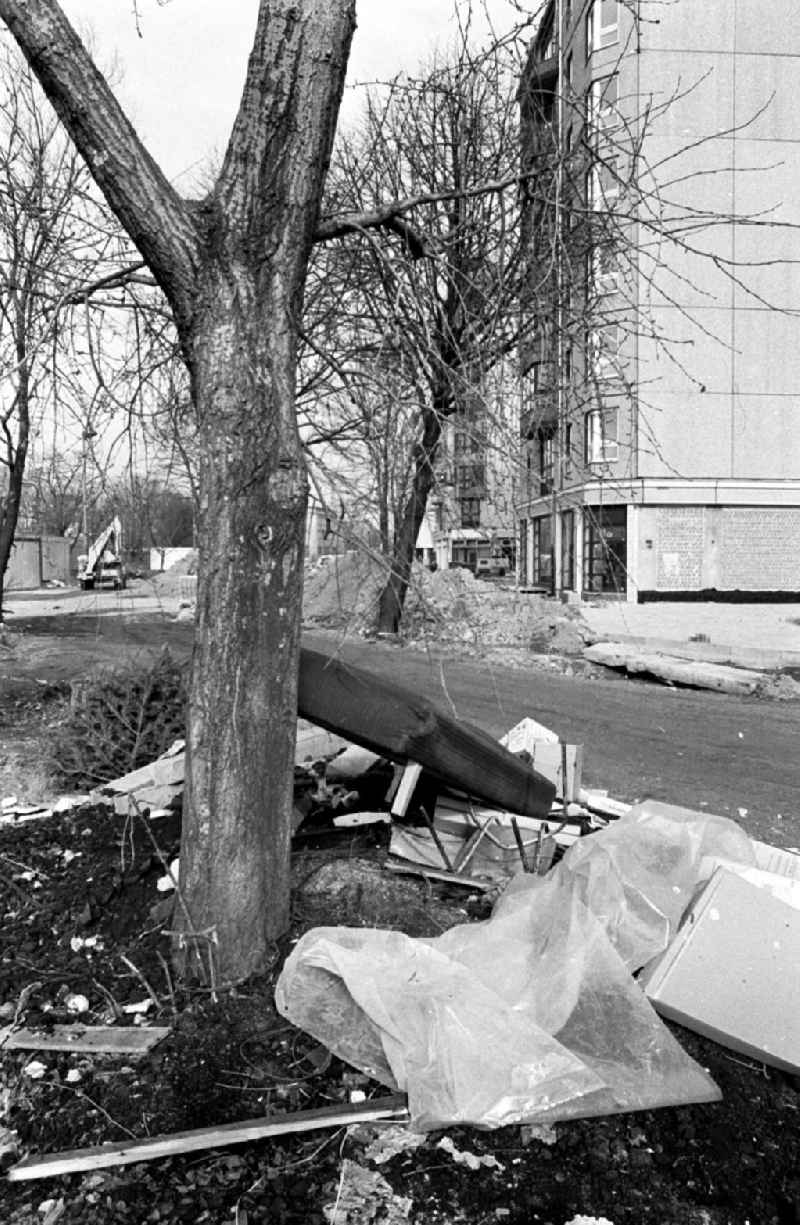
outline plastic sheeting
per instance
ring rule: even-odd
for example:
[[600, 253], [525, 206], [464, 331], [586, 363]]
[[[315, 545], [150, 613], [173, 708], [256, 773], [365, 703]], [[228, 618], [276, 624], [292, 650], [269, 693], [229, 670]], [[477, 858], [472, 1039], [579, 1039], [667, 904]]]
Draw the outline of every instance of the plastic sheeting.
[[718, 1089], [664, 1027], [630, 974], [665, 949], [700, 882], [702, 857], [716, 855], [747, 864], [755, 862], [750, 840], [732, 821], [648, 801], [604, 830], [575, 844], [547, 877], [516, 876], [487, 922], [457, 926], [435, 939], [411, 939], [396, 931], [319, 927], [302, 938], [287, 961], [275, 991], [279, 1011], [348, 1062], [391, 1087], [407, 1092], [412, 1127], [420, 1131], [463, 1122], [496, 1128], [510, 1123], [547, 1121], [719, 1099]]

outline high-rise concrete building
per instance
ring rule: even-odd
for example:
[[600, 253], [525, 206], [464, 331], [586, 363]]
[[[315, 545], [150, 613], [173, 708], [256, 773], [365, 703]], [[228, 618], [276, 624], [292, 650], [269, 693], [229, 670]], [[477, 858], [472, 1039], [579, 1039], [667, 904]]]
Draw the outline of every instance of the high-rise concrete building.
[[766, 8], [752, 0], [549, 0], [520, 87], [523, 157], [529, 201], [525, 222], [529, 254], [528, 293], [522, 308], [535, 318], [534, 336], [523, 352], [523, 489], [518, 506], [521, 580], [562, 591], [637, 599], [800, 593], [800, 314], [800, 109], [800, 6], [793, 0], [776, 0]]

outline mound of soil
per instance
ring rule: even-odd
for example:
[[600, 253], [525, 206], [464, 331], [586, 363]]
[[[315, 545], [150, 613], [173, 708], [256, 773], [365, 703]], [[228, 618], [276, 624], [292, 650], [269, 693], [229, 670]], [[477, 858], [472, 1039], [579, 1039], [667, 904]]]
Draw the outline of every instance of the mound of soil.
[[[0, 829], [0, 1015], [32, 1027], [70, 1020], [68, 995], [82, 993], [90, 1006], [83, 1022], [131, 1023], [124, 1006], [152, 1000], [146, 1021], [171, 1026], [171, 1033], [148, 1056], [123, 1058], [1, 1051], [3, 1125], [16, 1133], [21, 1150], [44, 1152], [347, 1102], [355, 1090], [374, 1098], [386, 1092], [275, 1015], [273, 982], [292, 939], [309, 925], [328, 922], [398, 927], [414, 935], [435, 934], [451, 921], [465, 922], [464, 898], [406, 881], [378, 886], [384, 830], [354, 838], [331, 835], [305, 841], [292, 858], [296, 903], [293, 927], [270, 974], [228, 993], [181, 989], [171, 973], [162, 893], [155, 887], [166, 859], [178, 850], [178, 818], [124, 820], [102, 807]], [[615, 1225], [795, 1225], [800, 1218], [800, 1098], [795, 1081], [735, 1057], [710, 1042], [676, 1029], [679, 1039], [710, 1072], [725, 1094], [722, 1103], [579, 1121], [549, 1129], [450, 1130], [450, 1153], [434, 1134], [377, 1167], [396, 1197], [408, 1197], [410, 1221], [565, 1225], [578, 1214], [605, 1218]], [[0, 1221], [15, 1225], [59, 1219], [65, 1225], [165, 1222], [310, 1222], [390, 1219], [378, 1215], [324, 1216], [325, 1207], [346, 1199], [348, 1171], [376, 1162], [364, 1148], [363, 1131], [340, 1128], [38, 1182], [0, 1183]], [[45, 1068], [38, 1079], [29, 1074], [36, 1060]], [[467, 1167], [452, 1155], [452, 1147], [467, 1155]], [[39, 1211], [46, 1200], [54, 1217]]]
[[[408, 592], [400, 632], [401, 640], [410, 646], [459, 645], [478, 653], [498, 647], [515, 647], [538, 653], [580, 654], [586, 641], [586, 631], [581, 618], [574, 610], [542, 595], [520, 592], [514, 585], [478, 580], [465, 568], [432, 572], [415, 565]], [[307, 625], [338, 629], [354, 634], [369, 634], [374, 630], [380, 594], [386, 580], [385, 563], [360, 552], [331, 558], [310, 568], [306, 576], [302, 616]]]

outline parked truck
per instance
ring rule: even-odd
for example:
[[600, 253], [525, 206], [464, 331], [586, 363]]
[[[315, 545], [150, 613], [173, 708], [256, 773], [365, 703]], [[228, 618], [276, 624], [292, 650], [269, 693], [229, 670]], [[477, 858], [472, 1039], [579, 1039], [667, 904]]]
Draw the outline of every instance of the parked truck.
[[110, 586], [116, 590], [124, 588], [126, 584], [126, 572], [121, 557], [121, 523], [116, 515], [111, 522], [92, 544], [87, 554], [80, 554], [78, 560], [78, 581], [81, 589], [88, 590], [103, 586]]

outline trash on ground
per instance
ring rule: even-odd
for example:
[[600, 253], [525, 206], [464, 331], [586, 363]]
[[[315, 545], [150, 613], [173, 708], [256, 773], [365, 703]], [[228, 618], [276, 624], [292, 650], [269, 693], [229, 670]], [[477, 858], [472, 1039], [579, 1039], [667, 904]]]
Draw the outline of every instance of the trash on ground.
[[396, 931], [321, 927], [299, 940], [278, 981], [275, 1000], [281, 1013], [345, 1060], [390, 1087], [407, 1090], [412, 1128], [420, 1131], [462, 1122], [494, 1127], [510, 1123], [539, 1122], [718, 1099], [720, 1095], [710, 1078], [687, 1056], [660, 1021], [631, 975], [667, 948], [700, 882], [703, 856], [717, 855], [753, 866], [755, 857], [748, 835], [730, 820], [650, 801], [590, 837], [577, 840], [547, 876], [518, 873], [501, 896], [488, 923], [460, 925], [433, 939], [411, 939]]
[[85, 1054], [140, 1054], [150, 1050], [169, 1034], [169, 1027], [88, 1026], [79, 1024], [56, 1024], [45, 1029], [39, 1030], [24, 1028], [0, 1030], [0, 1050], [48, 1050], [78, 1052]]
[[450, 716], [412, 690], [318, 652], [301, 649], [297, 708], [303, 717], [389, 759], [416, 762], [442, 783], [458, 787], [487, 803], [530, 816], [546, 816], [554, 797], [554, 786], [482, 730]]
[[384, 1225], [405, 1225], [411, 1210], [412, 1202], [410, 1198], [397, 1196], [385, 1178], [378, 1172], [365, 1168], [348, 1158], [344, 1158], [334, 1200], [322, 1207], [323, 1214], [329, 1225], [344, 1225], [348, 1222], [357, 1222], [361, 1225], [369, 1225], [372, 1221]]
[[[642, 976], [646, 993], [659, 1013], [726, 1046], [758, 1061], [792, 1073], [800, 1073], [800, 900], [791, 905], [774, 896], [768, 883], [754, 882], [737, 872], [719, 866], [688, 913], [678, 933], [665, 952]], [[785, 886], [800, 885], [783, 876], [775, 878]]]
[[[113, 1167], [235, 1144], [245, 1143], [273, 1136], [346, 1126], [355, 1122], [406, 1117], [405, 1098], [397, 1096], [379, 1098], [359, 1106], [343, 1105], [256, 1118], [207, 1128], [200, 1128], [137, 1140], [131, 1140], [38, 1156], [30, 1156], [7, 1170], [6, 1176], [9, 1181], [29, 1180], [75, 1172]], [[46, 1068], [42, 1064], [40, 1075], [44, 1075]]]
[[424, 1133], [416, 1133], [402, 1125], [361, 1125], [348, 1129], [348, 1139], [365, 1144], [363, 1152], [364, 1159], [378, 1165], [386, 1163], [400, 1154], [415, 1150], [425, 1144], [429, 1137]]
[[445, 1136], [438, 1143], [436, 1147], [450, 1155], [456, 1163], [472, 1170], [483, 1168], [495, 1168], [502, 1172], [506, 1167], [493, 1155], [489, 1154], [478, 1155], [468, 1151], [460, 1150], [449, 1136]]

